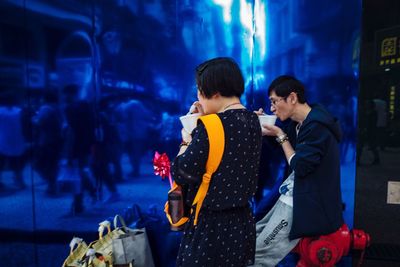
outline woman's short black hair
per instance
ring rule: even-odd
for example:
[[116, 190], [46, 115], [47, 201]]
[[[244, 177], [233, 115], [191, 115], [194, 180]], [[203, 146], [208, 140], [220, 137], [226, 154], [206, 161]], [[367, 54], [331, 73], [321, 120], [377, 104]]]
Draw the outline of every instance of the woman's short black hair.
[[206, 61], [199, 65], [196, 69], [196, 81], [197, 87], [200, 92], [200, 94], [206, 98], [210, 98], [217, 93], [220, 93], [221, 96], [229, 97], [234, 96], [240, 97], [244, 91], [244, 80], [240, 69], [236, 62], [231, 58], [223, 57], [219, 57]]
[[269, 97], [274, 91], [277, 96], [285, 98], [287, 97], [293, 92], [297, 94], [298, 101], [303, 104], [306, 102], [305, 93], [305, 87], [300, 81], [293, 77], [288, 75], [282, 75], [273, 80], [268, 89], [268, 93]]

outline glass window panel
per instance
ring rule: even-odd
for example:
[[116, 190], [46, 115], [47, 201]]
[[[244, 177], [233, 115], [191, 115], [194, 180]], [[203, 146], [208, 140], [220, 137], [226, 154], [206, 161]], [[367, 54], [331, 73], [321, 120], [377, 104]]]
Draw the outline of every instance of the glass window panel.
[[[0, 66], [1, 100], [5, 103], [12, 100], [12, 109], [0, 113], [8, 119], [1, 122], [13, 137], [15, 147], [3, 149], [0, 204], [3, 208], [0, 215], [10, 219], [2, 221], [0, 229], [6, 230], [15, 229], [54, 234], [35, 240], [43, 244], [34, 247], [35, 259], [42, 265], [47, 261], [54, 265], [56, 258], [46, 259], [43, 255], [47, 245], [60, 240], [66, 244], [77, 232], [91, 240], [99, 222], [116, 214], [132, 215], [134, 202], [145, 211], [151, 206], [161, 215], [169, 183], [154, 175], [151, 161], [155, 152], [166, 152], [171, 159], [176, 155], [181, 138], [179, 116], [184, 115], [197, 97], [193, 71], [199, 63], [216, 56], [232, 56], [240, 65], [246, 82], [243, 102], [249, 109], [268, 108], [267, 85], [279, 74], [294, 74], [307, 85], [310, 102], [322, 102], [340, 119], [345, 130], [342, 158], [343, 193], [346, 204], [345, 216], [347, 224], [352, 225], [354, 179], [355, 139], [360, 5], [346, 1], [328, 3], [297, 1], [230, 0], [128, 1], [27, 0], [23, 1], [3, 1], [0, 5]], [[268, 157], [262, 159], [261, 182], [257, 202], [260, 213], [266, 212], [275, 186], [283, 179], [282, 160]], [[156, 263], [173, 264], [173, 257], [163, 256], [160, 242], [155, 250]], [[6, 153], [17, 150], [17, 160], [13, 161]], [[67, 252], [59, 256], [60, 263]], [[131, 215], [129, 223], [135, 220]]]

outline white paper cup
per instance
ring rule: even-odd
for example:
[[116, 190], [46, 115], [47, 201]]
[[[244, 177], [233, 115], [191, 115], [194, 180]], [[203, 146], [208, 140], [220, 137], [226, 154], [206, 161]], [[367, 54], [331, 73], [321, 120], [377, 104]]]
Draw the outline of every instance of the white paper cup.
[[190, 114], [183, 116], [182, 116], [179, 118], [182, 124], [184, 129], [189, 133], [190, 133], [196, 128], [197, 124], [197, 120], [201, 115], [198, 113], [193, 113], [195, 114]]
[[259, 115], [258, 117], [260, 122], [261, 128], [263, 124], [272, 125], [274, 125], [276, 121], [277, 117], [276, 115]]

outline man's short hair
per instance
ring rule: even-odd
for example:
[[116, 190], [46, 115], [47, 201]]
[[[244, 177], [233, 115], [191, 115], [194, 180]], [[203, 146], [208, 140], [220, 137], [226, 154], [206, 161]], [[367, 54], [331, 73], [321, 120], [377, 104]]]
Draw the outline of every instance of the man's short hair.
[[229, 97], [234, 96], [239, 97], [243, 94], [244, 90], [244, 80], [240, 69], [236, 62], [231, 58], [223, 57], [219, 57], [206, 61], [199, 65], [196, 69], [196, 81], [197, 87], [201, 95], [207, 98], [210, 98], [217, 93], [220, 93], [221, 96]]
[[299, 103], [305, 104], [304, 103], [306, 102], [305, 93], [305, 87], [300, 81], [293, 77], [288, 75], [282, 75], [273, 80], [268, 89], [268, 93], [269, 97], [274, 91], [277, 96], [285, 98], [289, 96], [292, 92], [296, 93]]

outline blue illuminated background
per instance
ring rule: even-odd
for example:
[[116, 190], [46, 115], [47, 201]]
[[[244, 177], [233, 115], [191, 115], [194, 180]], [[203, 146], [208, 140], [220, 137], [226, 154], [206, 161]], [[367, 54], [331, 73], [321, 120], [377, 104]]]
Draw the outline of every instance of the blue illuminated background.
[[[92, 238], [99, 222], [118, 213], [126, 215], [132, 223], [138, 217], [128, 215], [134, 213], [134, 204], [138, 204], [144, 214], [161, 215], [168, 183], [153, 174], [151, 161], [155, 151], [166, 152], [173, 158], [180, 140], [179, 116], [185, 114], [196, 97], [193, 68], [204, 60], [218, 56], [231, 56], [239, 63], [246, 81], [246, 90], [242, 100], [249, 109], [268, 108], [267, 86], [277, 75], [288, 74], [294, 75], [306, 84], [309, 102], [321, 102], [340, 119], [344, 132], [342, 147], [342, 183], [346, 223], [353, 225], [355, 161], [355, 145], [359, 39], [361, 1], [233, 0], [179, 0], [173, 1], [151, 0], [86, 0], [5, 0], [0, 2], [0, 134], [0, 249], [5, 266], [60, 266], [63, 258], [68, 254], [68, 241], [75, 235]], [[264, 152], [256, 210], [262, 215], [276, 191], [276, 185], [282, 180], [281, 163], [268, 148]], [[153, 243], [156, 263], [160, 266], [169, 266], [173, 260], [162, 257]], [[21, 249], [25, 251], [26, 257], [18, 256]]]

